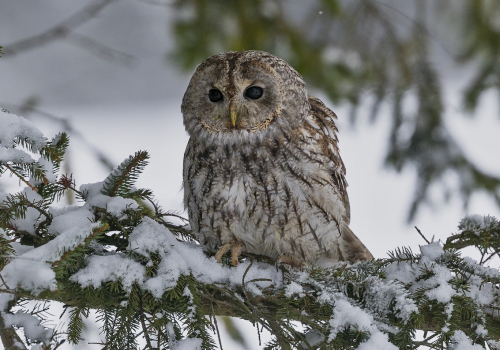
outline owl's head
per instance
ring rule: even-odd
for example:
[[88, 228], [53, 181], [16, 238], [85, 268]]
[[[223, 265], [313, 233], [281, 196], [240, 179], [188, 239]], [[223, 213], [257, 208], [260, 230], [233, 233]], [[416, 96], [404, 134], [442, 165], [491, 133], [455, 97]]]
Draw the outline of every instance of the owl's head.
[[302, 77], [285, 61], [265, 52], [257, 51], [246, 51], [242, 52], [231, 52], [212, 56], [200, 64], [193, 75], [183, 98], [181, 109], [183, 114], [185, 127], [190, 136], [204, 139], [223, 138], [224, 142], [240, 142], [271, 137], [278, 132], [288, 133], [302, 123], [309, 110], [307, 91]]

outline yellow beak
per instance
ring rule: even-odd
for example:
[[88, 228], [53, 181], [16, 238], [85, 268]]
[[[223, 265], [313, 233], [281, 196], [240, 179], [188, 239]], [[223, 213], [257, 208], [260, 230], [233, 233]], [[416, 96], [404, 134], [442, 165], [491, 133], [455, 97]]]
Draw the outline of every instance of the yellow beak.
[[234, 126], [236, 125], [237, 115], [237, 113], [233, 104], [231, 102], [230, 107], [230, 116], [233, 127]]

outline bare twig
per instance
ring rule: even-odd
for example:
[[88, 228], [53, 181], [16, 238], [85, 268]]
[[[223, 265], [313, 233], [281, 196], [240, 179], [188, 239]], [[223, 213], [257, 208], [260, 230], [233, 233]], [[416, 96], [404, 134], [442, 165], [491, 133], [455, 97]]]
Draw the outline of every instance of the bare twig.
[[149, 5], [165, 7], [171, 7], [174, 3], [174, 1], [166, 0], [136, 0], [138, 1]]
[[259, 346], [261, 346], [261, 333], [259, 329], [259, 325], [257, 322], [256, 326], [258, 337], [259, 342]]
[[214, 312], [213, 305], [213, 301], [211, 304], [211, 309], [212, 315], [214, 322], [215, 327], [220, 349], [223, 350], [223, 348], [221, 340], [220, 333], [217, 320]]
[[419, 227], [414, 226], [417, 231], [420, 235], [427, 243], [427, 244], [431, 244], [431, 243], [422, 233], [418, 228]]
[[396, 13], [407, 20], [407, 21], [411, 23], [420, 31], [432, 41], [446, 53], [449, 57], [453, 58], [454, 54], [446, 47], [433, 35], [425, 24], [420, 21], [418, 21], [409, 16], [395, 7], [385, 3], [381, 1], [374, 1], [382, 7], [383, 6], [387, 8]]
[[498, 253], [496, 250], [494, 253], [490, 254], [491, 255], [479, 264], [483, 265], [496, 255], [498, 255]]
[[136, 65], [137, 61], [136, 57], [130, 54], [111, 48], [96, 40], [90, 37], [82, 35], [72, 31], [70, 31], [67, 39], [71, 42], [75, 43], [78, 47], [86, 49], [89, 51], [106, 60], [114, 62], [127, 67], [132, 67]]
[[2, 283], [7, 289], [11, 289], [6, 283], [6, 282], [1, 274], [0, 273], [0, 278], [2, 282]]
[[483, 265], [484, 264], [483, 260], [486, 253], [486, 251], [482, 251], [481, 254], [481, 258], [479, 262], [480, 265]]
[[101, 10], [116, 0], [98, 0], [100, 1], [95, 1], [76, 13], [54, 27], [42, 33], [26, 39], [3, 46], [3, 58], [7, 58], [31, 49], [45, 45], [51, 42], [68, 36], [69, 33], [74, 29], [80, 26], [97, 15]]
[[246, 295], [246, 289], [245, 284], [246, 286], [245, 279], [248, 272], [252, 266], [254, 262], [253, 258], [250, 262], [249, 266], [246, 269], [242, 277], [242, 287], [244, 290]]

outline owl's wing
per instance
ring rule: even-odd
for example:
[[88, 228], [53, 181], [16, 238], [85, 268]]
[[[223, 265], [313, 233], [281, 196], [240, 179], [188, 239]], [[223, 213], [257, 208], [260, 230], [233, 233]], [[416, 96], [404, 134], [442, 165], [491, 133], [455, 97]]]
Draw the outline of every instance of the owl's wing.
[[346, 223], [348, 224], [350, 220], [350, 207], [346, 187], [347, 189], [347, 182], [345, 177], [346, 173], [345, 166], [341, 158], [339, 153], [337, 133], [338, 131], [334, 121], [337, 117], [335, 113], [326, 106], [320, 99], [308, 95], [311, 116], [314, 120], [315, 124], [320, 128], [322, 137], [318, 142], [321, 146], [324, 156], [328, 158], [324, 162], [330, 164], [330, 170], [333, 182], [336, 186], [338, 190], [346, 211], [345, 218]]
[[344, 223], [342, 229], [342, 240], [339, 248], [342, 254], [341, 260], [346, 260], [352, 262], [363, 260], [373, 259], [373, 256], [367, 248], [351, 230], [348, 226], [350, 218], [350, 208], [349, 201], [346, 189], [347, 183], [345, 178], [346, 170], [343, 162], [340, 156], [338, 146], [337, 129], [334, 121], [337, 117], [334, 112], [327, 107], [322, 101], [315, 97], [309, 96], [310, 112], [314, 122], [319, 128], [322, 137], [318, 142], [321, 146], [323, 155], [326, 159], [325, 164], [329, 164], [330, 171], [332, 179], [338, 190], [346, 211]]
[[361, 241], [351, 230], [347, 225], [344, 225], [342, 232], [342, 238], [341, 243], [339, 248], [342, 253], [343, 259], [341, 260], [346, 260], [352, 263], [356, 262], [356, 261], [373, 259], [374, 258], [370, 251], [366, 247]]

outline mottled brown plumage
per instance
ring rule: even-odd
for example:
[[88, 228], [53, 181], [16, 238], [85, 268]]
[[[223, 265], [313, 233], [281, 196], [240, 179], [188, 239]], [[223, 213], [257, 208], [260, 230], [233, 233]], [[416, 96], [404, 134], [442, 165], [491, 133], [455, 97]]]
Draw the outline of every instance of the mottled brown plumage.
[[234, 264], [241, 251], [265, 255], [296, 264], [325, 264], [338, 261], [355, 261], [373, 258], [371, 254], [348, 227], [350, 216], [348, 196], [346, 191], [345, 168], [339, 154], [335, 122], [336, 115], [318, 99], [308, 95], [303, 79], [288, 63], [268, 53], [256, 51], [228, 53], [212, 56], [198, 66], [183, 98], [182, 107], [185, 127], [190, 136], [184, 159], [184, 200], [192, 228], [204, 245], [220, 248], [218, 258], [232, 247]]

